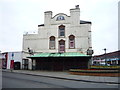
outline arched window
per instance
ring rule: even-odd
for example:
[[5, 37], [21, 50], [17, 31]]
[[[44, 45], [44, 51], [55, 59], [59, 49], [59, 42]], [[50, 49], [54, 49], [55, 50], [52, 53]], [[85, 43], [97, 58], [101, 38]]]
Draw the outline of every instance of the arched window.
[[75, 36], [74, 35], [70, 35], [69, 38], [69, 48], [75, 48]]
[[50, 37], [49, 46], [50, 49], [55, 49], [55, 38], [56, 37], [52, 36]]
[[59, 43], [59, 51], [60, 53], [64, 53], [65, 51], [65, 41], [64, 40], [60, 40]]
[[63, 25], [59, 26], [59, 37], [65, 37], [65, 27], [66, 26]]

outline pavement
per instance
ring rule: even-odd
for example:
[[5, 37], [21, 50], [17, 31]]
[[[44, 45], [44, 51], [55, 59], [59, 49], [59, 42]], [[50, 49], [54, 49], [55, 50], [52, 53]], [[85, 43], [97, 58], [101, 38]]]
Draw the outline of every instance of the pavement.
[[[20, 73], [29, 75], [38, 76], [47, 77], [61, 79], [68, 80], [81, 81], [86, 82], [101, 83], [117, 84], [120, 84], [120, 83], [119, 80], [120, 82], [120, 77], [110, 77], [96, 76], [89, 76], [77, 75], [73, 75], [68, 72], [62, 72], [48, 71], [40, 71], [26, 70], [12, 70], [12, 73]], [[11, 72], [11, 70], [3, 70], [1, 71], [7, 72]]]

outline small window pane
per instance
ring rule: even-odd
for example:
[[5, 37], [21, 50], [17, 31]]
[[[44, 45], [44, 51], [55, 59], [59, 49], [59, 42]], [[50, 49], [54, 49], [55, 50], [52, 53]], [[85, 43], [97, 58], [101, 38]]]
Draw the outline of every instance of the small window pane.
[[65, 53], [65, 40], [64, 42], [63, 40], [59, 42], [59, 52], [63, 53], [64, 51]]
[[72, 35], [70, 36], [69, 37], [69, 48], [75, 48], [75, 43], [74, 36]]
[[59, 16], [58, 15], [57, 20], [65, 20], [64, 16]]
[[60, 36], [64, 36], [64, 32], [60, 32]]
[[63, 52], [64, 52], [65, 48], [64, 45], [60, 45], [60, 51]]
[[72, 40], [70, 43], [70, 48], [74, 48], [74, 42]]
[[50, 47], [53, 48], [55, 48], [55, 42], [53, 41], [50, 42]]
[[65, 36], [65, 26], [61, 25], [60, 27], [59, 25], [59, 36]]
[[51, 36], [53, 37], [50, 37], [50, 43], [49, 41], [50, 46], [49, 44], [50, 48], [51, 49], [55, 49], [55, 37]]

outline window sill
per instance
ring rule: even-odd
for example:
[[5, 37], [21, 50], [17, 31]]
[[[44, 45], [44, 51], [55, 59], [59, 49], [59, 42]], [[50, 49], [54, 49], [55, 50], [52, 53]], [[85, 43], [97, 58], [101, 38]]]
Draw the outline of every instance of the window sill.
[[65, 38], [65, 36], [60, 36], [57, 38]]
[[51, 50], [55, 50], [55, 48], [48, 48]]
[[76, 49], [74, 48], [68, 48], [71, 49]]

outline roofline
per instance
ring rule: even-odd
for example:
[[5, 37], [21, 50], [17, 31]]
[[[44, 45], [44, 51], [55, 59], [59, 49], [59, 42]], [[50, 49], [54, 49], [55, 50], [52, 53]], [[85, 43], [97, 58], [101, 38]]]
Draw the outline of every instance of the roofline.
[[89, 57], [93, 57], [91, 56], [55, 56], [57, 57], [53, 56], [49, 56], [47, 57], [26, 57], [29, 58], [69, 58], [82, 57], [87, 57], [85, 58]]
[[[91, 23], [93, 22], [89, 21], [80, 20], [80, 24], [93, 24]], [[39, 26], [38, 24], [38, 27], [45, 26], [44, 24], [40, 24]], [[58, 14], [53, 17], [53, 18], [58, 15]], [[67, 16], [66, 13], [65, 15]], [[70, 17], [69, 15], [68, 17]], [[60, 12], [60, 14], [61, 14], [61, 13]]]
[[44, 26], [44, 24], [40, 24], [40, 25], [37, 26], [39, 27]]
[[80, 24], [93, 24], [91, 23], [93, 22], [89, 21], [80, 20]]
[[59, 13], [57, 14], [53, 17], [52, 18], [52, 19], [58, 15], [60, 14], [64, 15], [68, 17], [71, 17], [66, 14], [62, 13]]
[[[117, 55], [119, 51], [120, 53], [120, 50], [117, 51], [106, 53], [106, 55], [115, 54], [116, 53]], [[101, 57], [105, 55], [105, 52], [104, 54], [96, 55], [92, 56], [95, 57]]]
[[20, 53], [21, 52], [22, 54], [22, 51], [9, 51], [7, 52], [1, 52], [4, 53]]

